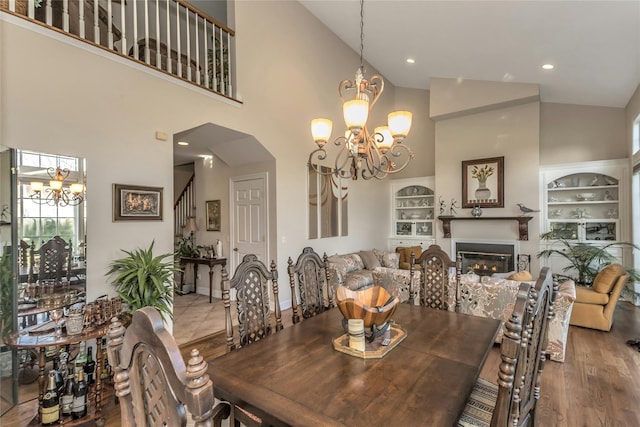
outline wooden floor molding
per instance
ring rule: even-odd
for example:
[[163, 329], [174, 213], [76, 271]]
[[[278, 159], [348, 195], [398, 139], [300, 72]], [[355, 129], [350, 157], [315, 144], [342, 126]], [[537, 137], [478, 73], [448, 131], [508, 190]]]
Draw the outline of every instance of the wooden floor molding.
[[[627, 302], [619, 302], [614, 315], [614, 324], [610, 333], [570, 326], [565, 363], [546, 361], [543, 375], [540, 399], [536, 413], [535, 427], [636, 427], [640, 425], [640, 352], [626, 344], [627, 340], [640, 338], [640, 309]], [[179, 346], [185, 360], [192, 348], [196, 347], [210, 363], [216, 363], [214, 358], [226, 352], [225, 333], [221, 331]], [[1, 427], [24, 427], [32, 417], [37, 409], [37, 401], [31, 401], [12, 409], [0, 419]], [[496, 380], [500, 359], [497, 345], [492, 351], [482, 371], [481, 376], [492, 381]], [[107, 401], [103, 411], [106, 427], [120, 427], [120, 412], [112, 398]], [[283, 315], [283, 320], [292, 317], [288, 309]], [[289, 320], [284, 327], [292, 325]]]

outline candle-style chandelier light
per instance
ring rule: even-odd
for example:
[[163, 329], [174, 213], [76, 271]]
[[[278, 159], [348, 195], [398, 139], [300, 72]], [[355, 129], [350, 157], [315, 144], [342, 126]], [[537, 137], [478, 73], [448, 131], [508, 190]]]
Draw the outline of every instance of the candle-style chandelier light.
[[[313, 119], [311, 125], [312, 136], [318, 147], [309, 156], [309, 167], [319, 174], [325, 175], [334, 174], [342, 178], [357, 179], [359, 174], [364, 180], [374, 178], [381, 179], [403, 170], [414, 157], [412, 150], [403, 142], [411, 127], [412, 113], [408, 111], [396, 111], [388, 114], [388, 126], [376, 127], [371, 135], [366, 126], [369, 113], [384, 90], [384, 81], [381, 75], [373, 75], [369, 81], [365, 77], [365, 68], [363, 64], [364, 36], [364, 0], [360, 1], [360, 65], [353, 80], [342, 80], [339, 85], [339, 93], [343, 103], [343, 114], [347, 129], [343, 136], [337, 136], [332, 142], [339, 149], [332, 166], [327, 160], [328, 154], [324, 147], [330, 139], [333, 125], [331, 120], [324, 118]], [[345, 101], [346, 95], [354, 92], [353, 98]]]
[[31, 200], [37, 203], [63, 207], [68, 205], [73, 206], [79, 205], [84, 199], [84, 194], [85, 186], [81, 183], [73, 183], [66, 187], [64, 186], [64, 182], [69, 176], [71, 172], [67, 169], [55, 168], [51, 167], [47, 169], [47, 173], [51, 179], [49, 182], [49, 187], [45, 187], [43, 181], [33, 181], [29, 184], [33, 192], [30, 196]]

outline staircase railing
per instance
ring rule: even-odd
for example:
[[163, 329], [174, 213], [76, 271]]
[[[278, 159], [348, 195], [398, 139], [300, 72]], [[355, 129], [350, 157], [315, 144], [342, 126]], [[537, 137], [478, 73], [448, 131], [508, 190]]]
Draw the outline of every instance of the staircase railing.
[[235, 43], [235, 31], [182, 0], [0, 0], [0, 9], [41, 23], [51, 28], [92, 44], [98, 45], [115, 53], [159, 70], [234, 100], [233, 54]]
[[176, 237], [183, 236], [182, 232], [187, 223], [188, 218], [195, 217], [196, 199], [195, 184], [194, 175], [192, 175], [174, 205], [174, 229]]

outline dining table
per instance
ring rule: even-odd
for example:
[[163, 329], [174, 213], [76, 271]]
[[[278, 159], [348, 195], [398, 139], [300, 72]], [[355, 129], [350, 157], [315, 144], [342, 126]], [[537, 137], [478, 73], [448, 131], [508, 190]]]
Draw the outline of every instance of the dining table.
[[269, 336], [259, 341], [209, 361], [208, 373], [213, 381], [216, 398], [238, 405], [259, 417], [266, 423], [275, 426], [424, 426], [454, 426], [462, 412], [500, 327], [498, 320], [473, 316], [400, 303], [392, 319], [395, 326], [406, 331], [406, 337], [381, 358], [365, 358], [335, 350], [332, 341], [344, 334], [341, 311], [334, 308]]

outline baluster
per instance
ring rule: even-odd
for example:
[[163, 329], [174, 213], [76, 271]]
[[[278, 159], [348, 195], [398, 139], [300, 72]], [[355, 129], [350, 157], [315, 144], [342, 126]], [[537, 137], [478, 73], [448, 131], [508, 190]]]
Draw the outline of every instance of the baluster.
[[[144, 58], [145, 63], [150, 65], [150, 49], [149, 42], [150, 44], [149, 37], [149, 7], [148, 0], [144, 0], [144, 39], [145, 43], [144, 54]], [[156, 49], [160, 50], [160, 47], [156, 45]]]
[[[29, 18], [34, 19], [35, 13], [35, 5], [33, 0], [28, 0], [28, 2], [27, 13]], [[15, 10], [15, 4], [14, 6], [14, 12]]]
[[51, 0], [47, 0], [45, 6], [45, 21], [47, 25], [52, 26], [52, 2]]
[[199, 73], [200, 68], [200, 64], [199, 57], [200, 59], [199, 40], [199, 17], [198, 13], [194, 13], [195, 25], [195, 59], [196, 63], [195, 68], [196, 77], [195, 80], [198, 85], [202, 84], [201, 83], [200, 72]]
[[[156, 38], [156, 65], [159, 69], [163, 69], [162, 64], [161, 51], [160, 28], [160, 9], [159, 0], [156, 0], [156, 11], [155, 15], [156, 19], [155, 21], [156, 31], [155, 40]], [[168, 58], [170, 58], [170, 52], [168, 49], [167, 54]]]
[[208, 23], [206, 19], [203, 19], [203, 30], [204, 50], [205, 64], [204, 77], [205, 81], [204, 82], [204, 86], [208, 88], [210, 87], [209, 70], [209, 61], [210, 63], [209, 56], [208, 46], [207, 29], [207, 25]]
[[192, 81], [191, 62], [191, 44], [190, 25], [189, 18], [190, 14], [188, 8], [185, 8], [186, 16], [185, 24], [186, 30], [186, 59], [187, 79]]
[[108, 26], [107, 31], [107, 38], [108, 48], [112, 50], [114, 49], [113, 42], [114, 44], [112, 26], [113, 26], [112, 9], [112, 0], [107, 0], [107, 12], [108, 10], [107, 23]]
[[167, 56], [167, 70], [169, 73], [173, 73], [172, 61], [171, 38], [170, 12], [170, 0], [166, 0], [166, 11], [167, 9], [166, 18], [166, 27], [167, 29], [166, 34]]
[[[120, 24], [121, 28], [121, 33], [122, 51], [125, 55], [127, 52], [126, 21], [126, 8], [124, 2], [121, 2], [120, 6], [121, 12], [121, 20]], [[134, 9], [135, 7], [135, 1], [134, 3]], [[137, 60], [137, 56], [133, 55], [135, 56]]]
[[225, 67], [224, 60], [224, 45], [223, 30], [220, 26], [219, 37], [220, 41], [219, 46], [219, 52], [220, 64], [218, 72], [219, 74], [219, 81], [220, 83], [219, 88], [219, 92], [225, 94], [226, 92], [226, 82], [224, 72], [224, 65]]
[[83, 39], [85, 39], [85, 29], [84, 8], [84, 0], [79, 0], [79, 14], [78, 18], [79, 28], [79, 37]]
[[68, 33], [69, 31], [70, 24], [69, 7], [69, 0], [63, 0], [62, 6], [63, 8], [62, 14], [63, 24], [63, 30]]
[[134, 58], [139, 60], [140, 58], [139, 54], [138, 31], [138, 26], [137, 21], [138, 23], [137, 14], [137, 1], [133, 1], [132, 3], [133, 15], [133, 41], [132, 41], [134, 48]]
[[178, 77], [183, 77], [182, 68], [182, 63], [181, 46], [182, 44], [180, 28], [180, 3], [176, 2], [176, 33], [177, 55], [177, 64], [178, 74], [177, 72]]
[[231, 51], [231, 35], [227, 31], [227, 56], [225, 62], [226, 67], [227, 65], [227, 90], [226, 94], [229, 96], [233, 96], [233, 89], [231, 77], [232, 73], [231, 72], [231, 57], [230, 59]]
[[9, 0], [9, 10], [13, 12], [16, 12], [16, 0]]
[[93, 2], [94, 8], [93, 12], [94, 36], [94, 42], [99, 45], [100, 44], [100, 40], [99, 11], [99, 4], [98, 0], [94, 0]]

